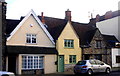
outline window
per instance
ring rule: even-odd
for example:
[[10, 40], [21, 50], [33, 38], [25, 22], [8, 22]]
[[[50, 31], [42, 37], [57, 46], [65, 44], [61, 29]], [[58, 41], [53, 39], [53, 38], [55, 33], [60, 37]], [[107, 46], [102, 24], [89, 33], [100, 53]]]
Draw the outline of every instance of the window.
[[116, 63], [120, 63], [120, 56], [116, 56]]
[[69, 58], [69, 63], [76, 63], [76, 55], [70, 55]]
[[65, 38], [64, 43], [64, 47], [67, 48], [73, 48], [74, 46], [74, 40], [66, 40]]
[[101, 48], [101, 42], [102, 41], [98, 40], [96, 42], [96, 48]]
[[30, 44], [35, 43], [36, 43], [36, 34], [27, 34], [26, 37], [26, 43], [32, 43]]
[[42, 69], [43, 67], [43, 56], [22, 56], [22, 69]]

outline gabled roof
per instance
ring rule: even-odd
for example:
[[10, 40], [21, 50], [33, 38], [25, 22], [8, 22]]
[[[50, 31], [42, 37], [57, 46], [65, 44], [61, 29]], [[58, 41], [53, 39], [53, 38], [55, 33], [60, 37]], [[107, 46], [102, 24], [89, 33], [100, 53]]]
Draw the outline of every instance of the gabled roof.
[[95, 29], [88, 30], [85, 34], [83, 40], [84, 38], [83, 42], [84, 40], [83, 45], [85, 45], [89, 46], [89, 45], [91, 42], [95, 34], [98, 29], [99, 28], [93, 28]]
[[[23, 22], [23, 20], [24, 22], [26, 18], [31, 14], [34, 16], [35, 16], [35, 18], [39, 23], [45, 31], [49, 38], [52, 40], [56, 41], [60, 35], [66, 25], [68, 21], [65, 19], [61, 19], [50, 17], [44, 17], [45, 23], [46, 24], [42, 24], [40, 20], [43, 18], [40, 16], [37, 17], [33, 11], [29, 13], [25, 18], [23, 16], [22, 20], [13, 20], [7, 19], [7, 34], [12, 34], [10, 35], [14, 34], [13, 30], [14, 31], [20, 27]], [[71, 21], [71, 25], [72, 25], [80, 40], [80, 45], [89, 45], [97, 29], [98, 28], [94, 27], [95, 22], [94, 21], [90, 21], [92, 22], [85, 24], [87, 23], [82, 23]], [[115, 46], [113, 42], [119, 42], [115, 37], [115, 36], [106, 35], [102, 35], [108, 46], [112, 47]], [[101, 16], [102, 21], [104, 18], [104, 16]], [[116, 15], [113, 16], [116, 17]], [[46, 28], [44, 27], [47, 26]], [[49, 34], [48, 32], [49, 30]], [[52, 38], [53, 36], [53, 39]]]
[[[61, 19], [49, 17], [44, 17], [45, 21], [45, 24], [43, 25], [48, 26], [46, 28], [49, 32], [52, 37], [53, 37], [54, 41], [56, 41], [64, 28], [66, 25], [68, 21], [65, 19]], [[96, 27], [91, 26], [92, 24], [83, 23], [79, 23], [77, 22], [71, 21], [71, 25], [72, 25], [80, 40], [80, 45], [82, 45], [86, 44], [86, 38], [85, 40], [86, 34], [88, 31], [96, 29]], [[11, 33], [13, 29], [14, 32], [14, 28], [15, 30], [18, 26], [16, 25], [18, 24], [22, 21], [20, 20], [12, 20], [8, 19], [7, 22], [7, 34], [11, 34], [10, 31]], [[39, 21], [42, 19], [41, 16], [38, 16], [38, 17], [40, 20]], [[22, 19], [23, 22], [24, 18], [24, 16]], [[12, 27], [10, 30], [9, 27]]]
[[[61, 19], [49, 17], [44, 17], [45, 21], [45, 23], [47, 26], [47, 28], [50, 33], [54, 39], [56, 41], [64, 28], [68, 21], [64, 19]], [[38, 17], [41, 21], [41, 16], [39, 16]]]
[[[23, 24], [29, 18], [29, 16], [31, 16], [32, 15], [46, 34], [53, 44], [56, 44], [54, 43], [54, 40], [48, 31], [34, 12], [34, 11], [32, 10], [22, 19], [22, 21], [19, 22], [19, 20], [17, 20], [15, 21], [14, 19], [13, 22], [15, 22], [15, 23], [13, 23], [14, 26], [11, 28], [12, 29], [7, 32], [7, 33], [11, 32], [9, 37], [6, 39], [9, 40]], [[7, 20], [7, 24], [9, 24], [7, 25], [7, 30], [9, 29], [8, 27], [12, 26], [12, 24], [10, 24], [13, 21]], [[16, 24], [17, 26], [15, 27]], [[12, 30], [14, 30], [12, 31]], [[18, 22], [19, 22], [19, 23]], [[18, 25], [17, 24], [18, 24]], [[14, 29], [13, 29], [14, 28]]]
[[[87, 39], [88, 38], [92, 36], [92, 34], [86, 35], [89, 33], [91, 32], [87, 32], [95, 29], [97, 28], [91, 26], [88, 24], [82, 24], [73, 22], [72, 24], [76, 32], [79, 37], [80, 41], [80, 45], [86, 45], [86, 41], [89, 41]], [[86, 37], [87, 36], [87, 37], [86, 39]]]
[[[49, 17], [44, 17], [45, 21], [45, 24], [49, 27], [47, 28], [51, 35], [53, 36], [54, 40], [57, 40], [62, 31], [66, 25], [68, 21], [65, 19], [61, 19]], [[90, 25], [91, 24], [84, 23], [80, 23], [72, 21], [71, 20], [71, 24], [76, 32], [81, 41], [80, 40], [80, 44], [84, 44], [84, 36], [86, 32], [90, 30], [94, 29], [96, 28]], [[41, 21], [42, 17], [40, 16], [38, 16]]]

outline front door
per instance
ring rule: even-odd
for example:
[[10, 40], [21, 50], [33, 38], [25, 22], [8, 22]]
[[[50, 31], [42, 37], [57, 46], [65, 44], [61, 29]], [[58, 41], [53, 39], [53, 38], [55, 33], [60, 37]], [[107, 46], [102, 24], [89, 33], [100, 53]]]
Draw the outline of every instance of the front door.
[[16, 73], [16, 56], [12, 55], [8, 56], [8, 70], [9, 72], [13, 72]]
[[58, 72], [64, 72], [64, 55], [59, 55], [58, 58]]

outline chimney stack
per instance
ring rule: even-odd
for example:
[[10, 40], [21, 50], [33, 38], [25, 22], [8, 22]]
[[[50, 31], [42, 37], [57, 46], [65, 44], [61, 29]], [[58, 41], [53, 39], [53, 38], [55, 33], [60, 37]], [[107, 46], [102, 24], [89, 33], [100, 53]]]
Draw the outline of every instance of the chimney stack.
[[100, 20], [100, 15], [98, 13], [96, 16], [96, 22], [99, 22]]
[[42, 16], [41, 20], [44, 25], [45, 23], [45, 21], [44, 16], [42, 11], [41, 14], [41, 18]]
[[112, 11], [109, 11], [105, 13], [105, 19], [109, 19], [112, 18]]
[[71, 21], [71, 12], [68, 8], [66, 12], [65, 10], [65, 18], [66, 20]]

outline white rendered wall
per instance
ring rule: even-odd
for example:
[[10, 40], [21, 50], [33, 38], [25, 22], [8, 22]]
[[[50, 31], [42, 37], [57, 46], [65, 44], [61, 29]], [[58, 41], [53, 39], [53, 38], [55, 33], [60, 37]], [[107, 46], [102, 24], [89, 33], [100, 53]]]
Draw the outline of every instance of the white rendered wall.
[[120, 67], [120, 63], [116, 63], [116, 56], [120, 56], [120, 48], [113, 48], [112, 51], [112, 67]]

